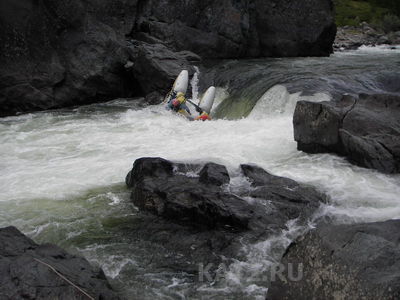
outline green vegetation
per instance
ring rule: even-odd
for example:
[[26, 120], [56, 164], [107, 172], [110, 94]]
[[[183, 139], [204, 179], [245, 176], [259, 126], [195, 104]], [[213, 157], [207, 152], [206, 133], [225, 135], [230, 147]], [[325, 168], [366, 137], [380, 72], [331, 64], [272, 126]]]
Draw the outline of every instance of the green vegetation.
[[399, 15], [400, 17], [400, 0], [334, 0], [336, 11], [336, 25], [341, 26], [347, 25], [356, 26], [363, 21], [384, 28], [385, 30], [389, 28], [397, 28], [398, 21], [400, 22]]
[[390, 32], [399, 31], [400, 29], [400, 19], [398, 16], [391, 14], [387, 14], [389, 15], [385, 15], [382, 22], [382, 29], [386, 32]]

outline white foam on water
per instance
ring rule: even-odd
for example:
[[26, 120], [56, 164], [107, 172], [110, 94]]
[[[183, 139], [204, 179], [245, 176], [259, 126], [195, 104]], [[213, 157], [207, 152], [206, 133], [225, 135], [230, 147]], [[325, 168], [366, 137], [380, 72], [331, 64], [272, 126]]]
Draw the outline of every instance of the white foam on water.
[[356, 51], [360, 52], [369, 53], [376, 53], [389, 52], [391, 53], [396, 52], [400, 52], [400, 45], [393, 45], [383, 44], [385, 45], [369, 46], [363, 45], [359, 47]]
[[[276, 279], [275, 273], [276, 267], [280, 260], [281, 256], [293, 240], [300, 235], [305, 233], [312, 226], [311, 222], [308, 226], [299, 226], [296, 220], [291, 220], [286, 224], [287, 228], [280, 233], [274, 235], [263, 241], [253, 244], [243, 245], [242, 252], [246, 254], [244, 260], [237, 260], [231, 264], [222, 279], [214, 286], [204, 285], [199, 288], [199, 292], [210, 294], [217, 294], [221, 296], [233, 294], [240, 295], [240, 299], [265, 299], [268, 291], [267, 287], [271, 281]], [[286, 273], [282, 273], [287, 279], [287, 266], [282, 266]]]
[[353, 50], [349, 50], [336, 52], [332, 55], [335, 56], [339, 57], [346, 56], [358, 56], [362, 57], [366, 55], [377, 55], [385, 57], [386, 55], [400, 54], [400, 45], [385, 45], [371, 46], [363, 45], [358, 48], [359, 49]]
[[271, 88], [260, 98], [248, 117], [255, 119], [262, 119], [267, 117], [285, 114], [292, 117], [297, 101], [304, 100], [315, 102], [330, 101], [332, 96], [324, 93], [317, 93], [313, 95], [309, 96], [303, 96], [299, 93], [290, 94], [285, 86], [281, 85], [276, 85]]

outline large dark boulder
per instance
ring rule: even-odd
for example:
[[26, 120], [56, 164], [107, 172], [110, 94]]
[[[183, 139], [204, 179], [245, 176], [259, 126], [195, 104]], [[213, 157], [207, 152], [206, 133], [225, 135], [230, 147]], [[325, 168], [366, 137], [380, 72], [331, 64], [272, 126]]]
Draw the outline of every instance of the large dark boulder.
[[371, 168], [387, 173], [400, 173], [400, 97], [393, 95], [367, 95], [363, 94], [356, 98], [347, 95], [337, 102], [321, 102], [317, 103], [301, 101], [297, 103], [293, 119], [294, 131], [294, 137], [298, 144], [298, 149], [310, 153], [333, 152], [346, 156], [352, 162], [360, 166]]
[[165, 178], [169, 177], [173, 175], [173, 165], [170, 161], [160, 158], [148, 158], [144, 157], [136, 160], [133, 165], [132, 169], [127, 175], [125, 181], [128, 187], [133, 187], [138, 184], [146, 178], [148, 177], [153, 178], [151, 177], [160, 178]]
[[250, 219], [254, 213], [248, 203], [242, 199], [233, 195], [223, 192], [218, 186], [212, 185], [207, 185], [200, 183], [199, 178], [172, 173], [174, 166], [172, 162], [159, 158], [142, 158], [135, 161], [132, 169], [128, 175], [126, 180], [129, 186], [133, 187], [131, 197], [132, 201], [140, 209], [150, 211], [165, 218], [196, 225], [202, 225], [213, 228], [219, 225], [226, 226], [230, 226], [240, 229], [246, 229]]
[[283, 257], [282, 264], [287, 267], [291, 265], [294, 270], [302, 270], [301, 275], [295, 274], [296, 280], [282, 280], [278, 275], [277, 279], [268, 290], [268, 299], [313, 299], [317, 297], [321, 299], [399, 299], [400, 295], [400, 220], [393, 220], [389, 221], [367, 224], [345, 225], [335, 225], [322, 223], [318, 227], [296, 241], [290, 246]]
[[[246, 253], [243, 249], [243, 245], [249, 245], [265, 240], [287, 228], [288, 221], [296, 218], [300, 225], [306, 221], [326, 198], [310, 188], [309, 193], [310, 201], [297, 201], [301, 196], [288, 191], [293, 187], [304, 187], [289, 179], [275, 176], [255, 166], [242, 166], [243, 174], [251, 180], [257, 175], [261, 183], [253, 188], [235, 188], [234, 193], [229, 192], [229, 177], [224, 166], [212, 163], [203, 165], [175, 163], [164, 159], [147, 157], [136, 160], [126, 179], [127, 185], [132, 188], [131, 199], [141, 212], [138, 216], [141, 220], [135, 223], [131, 233], [135, 238], [150, 242], [155, 247], [159, 247], [167, 254], [151, 259], [151, 267], [156, 269], [160, 266], [199, 276], [199, 265], [206, 267], [213, 264], [209, 274], [215, 277], [220, 263], [228, 265], [235, 260], [246, 260]], [[266, 188], [269, 182], [275, 191], [253, 197], [249, 194], [258, 188]], [[279, 196], [271, 197], [276, 192]], [[221, 182], [216, 184], [216, 179]]]
[[84, 292], [95, 299], [120, 299], [118, 295], [112, 290], [102, 270], [92, 267], [86, 259], [68, 253], [62, 249], [54, 245], [48, 244], [38, 245], [24, 235], [14, 227], [0, 228], [0, 299], [88, 299]]
[[[206, 164], [195, 176], [192, 170], [189, 175], [182, 172], [182, 164], [176, 164], [160, 158], [139, 158], [134, 164], [126, 179], [127, 185], [132, 188], [131, 200], [139, 209], [151, 212], [167, 219], [200, 227], [215, 228], [227, 227], [239, 230], [264, 230], [268, 228], [284, 228], [287, 221], [298, 218], [304, 221], [319, 207], [320, 203], [325, 201], [325, 197], [314, 189], [300, 184], [290, 179], [275, 176], [258, 167], [245, 165], [241, 166], [245, 176], [252, 180], [257, 177], [256, 188], [233, 194], [220, 186], [230, 181], [225, 166], [210, 163]], [[248, 201], [248, 197], [252, 197], [255, 201]]]

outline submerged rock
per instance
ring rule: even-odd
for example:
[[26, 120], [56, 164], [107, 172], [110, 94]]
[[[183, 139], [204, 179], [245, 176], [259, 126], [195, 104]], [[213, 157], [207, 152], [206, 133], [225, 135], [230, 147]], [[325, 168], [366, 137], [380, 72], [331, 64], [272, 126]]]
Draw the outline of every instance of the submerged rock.
[[14, 227], [0, 228], [0, 299], [88, 299], [88, 295], [95, 299], [120, 299], [118, 295], [112, 290], [102, 270], [92, 267], [86, 259], [72, 255], [57, 246], [49, 244], [38, 245], [24, 235]]
[[269, 219], [278, 219], [280, 218], [288, 220], [293, 219], [300, 219], [304, 221], [319, 207], [320, 203], [326, 201], [325, 196], [318, 192], [312, 187], [300, 184], [293, 180], [286, 178], [272, 175], [261, 168], [256, 166], [246, 165], [240, 165], [243, 173], [252, 183], [255, 189], [249, 192], [250, 196], [257, 199], [264, 199], [269, 201], [276, 209], [270, 214]]
[[387, 173], [400, 173], [400, 97], [393, 95], [369, 95], [361, 94], [358, 99], [346, 95], [338, 102], [322, 102], [316, 103], [304, 101], [298, 101], [293, 119], [294, 131], [294, 137], [298, 144], [298, 149], [310, 153], [333, 152], [347, 157], [352, 162], [360, 166], [371, 168]]
[[[269, 289], [267, 299], [311, 299], [317, 297], [323, 299], [399, 299], [400, 295], [400, 220], [393, 220], [389, 221], [365, 224], [343, 225], [320, 224], [317, 228], [300, 238], [291, 245], [283, 257], [282, 263], [285, 267], [291, 265], [293, 270], [302, 270], [300, 276], [295, 273], [296, 280], [281, 280], [279, 276]], [[297, 267], [301, 264], [301, 268]]]

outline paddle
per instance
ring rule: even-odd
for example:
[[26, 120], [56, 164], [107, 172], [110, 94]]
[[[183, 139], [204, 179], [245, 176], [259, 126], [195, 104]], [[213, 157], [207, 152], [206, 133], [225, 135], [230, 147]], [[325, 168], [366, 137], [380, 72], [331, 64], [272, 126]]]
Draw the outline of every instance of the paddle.
[[187, 101], [193, 105], [196, 109], [196, 110], [200, 115], [203, 111], [204, 110], [200, 108], [202, 107], [200, 107], [191, 101], [192, 100], [186, 99], [186, 101]]

